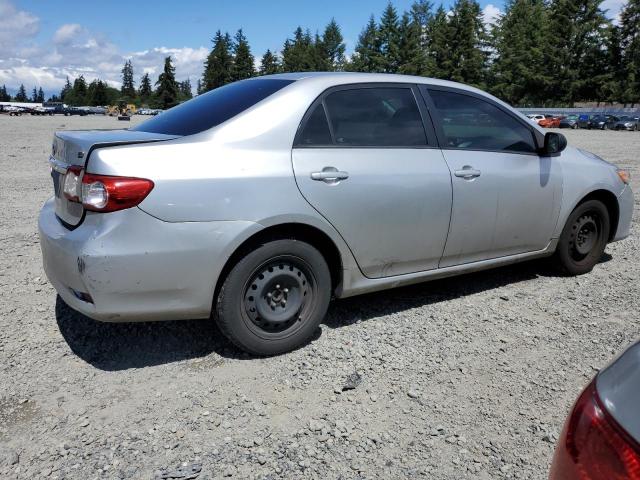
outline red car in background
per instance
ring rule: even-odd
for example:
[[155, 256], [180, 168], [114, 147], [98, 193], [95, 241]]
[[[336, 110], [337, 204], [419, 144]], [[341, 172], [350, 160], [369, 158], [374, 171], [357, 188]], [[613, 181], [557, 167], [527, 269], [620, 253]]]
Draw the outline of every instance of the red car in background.
[[545, 115], [545, 118], [538, 121], [539, 125], [545, 128], [559, 128], [561, 119], [565, 117], [557, 116]]

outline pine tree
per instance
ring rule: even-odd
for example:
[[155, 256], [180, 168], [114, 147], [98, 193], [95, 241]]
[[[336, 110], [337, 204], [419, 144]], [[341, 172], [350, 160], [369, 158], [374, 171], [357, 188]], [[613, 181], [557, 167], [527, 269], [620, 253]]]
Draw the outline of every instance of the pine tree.
[[190, 99], [193, 97], [191, 84], [190, 79], [187, 79], [179, 83], [179, 92], [180, 96], [183, 101], [186, 100]]
[[15, 101], [18, 102], [27, 102], [28, 100], [27, 93], [26, 95], [26, 90], [23, 84], [21, 84], [15, 97]]
[[34, 87], [32, 91], [32, 95], [30, 101], [34, 103], [38, 101], [38, 93], [36, 87]]
[[430, 36], [430, 26], [434, 16], [433, 11], [433, 4], [427, 0], [418, 0], [412, 4], [410, 13], [413, 25], [419, 31], [419, 41], [422, 52], [422, 56], [421, 60], [423, 63], [421, 70], [421, 75], [433, 76], [435, 69], [432, 59], [429, 54]]
[[317, 70], [316, 59], [315, 45], [308, 30], [304, 33], [301, 27], [297, 27], [294, 33], [294, 39], [286, 39], [282, 53], [282, 67], [285, 72], [300, 72]]
[[607, 32], [606, 51], [607, 58], [606, 62], [607, 66], [607, 74], [600, 88], [604, 100], [610, 102], [617, 102], [624, 99], [625, 82], [624, 82], [626, 66], [624, 63], [623, 54], [621, 46], [621, 28], [616, 25], [611, 25]]
[[334, 18], [332, 18], [325, 28], [321, 41], [317, 45], [321, 51], [321, 55], [328, 71], [339, 71], [344, 68], [345, 58], [345, 52], [346, 48], [342, 34], [339, 26]]
[[325, 71], [331, 71], [332, 65], [326, 49], [323, 43], [322, 37], [316, 32], [313, 39], [311, 43], [310, 53], [311, 63], [313, 65], [312, 70], [322, 72]]
[[0, 89], [0, 101], [7, 102], [11, 100], [11, 98], [7, 91], [6, 86], [7, 85], [2, 85], [2, 86]]
[[173, 67], [170, 56], [165, 58], [163, 72], [159, 76], [158, 80], [156, 83], [156, 98], [161, 108], [166, 109], [173, 107], [178, 103], [178, 85], [175, 79], [175, 67]]
[[97, 79], [90, 83], [87, 89], [87, 104], [91, 106], [105, 106], [109, 104], [110, 100], [108, 92], [108, 87], [107, 83]]
[[122, 73], [122, 83], [121, 92], [122, 96], [128, 99], [133, 100], [136, 96], [136, 92], [134, 84], [134, 75], [131, 60], [127, 60], [124, 65], [121, 71]]
[[350, 70], [361, 72], [382, 72], [382, 55], [380, 39], [378, 33], [378, 28], [374, 17], [372, 14], [367, 24], [359, 36], [358, 42], [356, 46], [352, 61], [349, 66]]
[[235, 35], [233, 49], [233, 68], [231, 74], [231, 81], [236, 81], [246, 79], [255, 76], [254, 58], [252, 54], [246, 37], [243, 33], [242, 29], [239, 29]]
[[233, 67], [233, 57], [231, 51], [231, 39], [228, 33], [223, 34], [218, 30], [213, 40], [213, 48], [206, 60], [205, 65], [202, 82], [202, 93], [224, 85], [231, 81], [231, 75]]
[[593, 50], [601, 47], [606, 36], [607, 21], [600, 7], [602, 0], [552, 0], [549, 7], [549, 32], [556, 33], [554, 41], [546, 45], [545, 51], [546, 57], [545, 62], [547, 75], [554, 80], [547, 92], [547, 96], [557, 103], [572, 105], [580, 96], [585, 89], [585, 82], [592, 74], [592, 66], [588, 63], [593, 56]]
[[153, 94], [153, 89], [151, 83], [150, 77], [148, 73], [146, 73], [141, 77], [140, 84], [138, 94], [142, 103], [147, 103]]
[[259, 72], [260, 75], [266, 75], [275, 74], [280, 71], [280, 65], [277, 56], [275, 55], [268, 49], [262, 57]]
[[622, 51], [622, 57], [624, 66], [623, 73], [623, 80], [622, 99], [625, 103], [629, 102], [635, 104], [640, 102], [640, 0], [629, 0], [621, 13], [620, 28], [620, 44]]
[[87, 85], [83, 75], [81, 75], [76, 79], [74, 80], [73, 87], [70, 93], [72, 94], [72, 99], [69, 103], [76, 106], [85, 105], [86, 103]]
[[198, 79], [197, 82], [196, 87], [196, 91], [198, 95], [204, 93], [203, 90], [201, 79]]
[[397, 73], [401, 61], [400, 56], [400, 38], [398, 14], [393, 4], [389, 2], [382, 15], [378, 34], [381, 46], [382, 58], [381, 66], [384, 73]]
[[448, 37], [451, 52], [450, 73], [450, 79], [456, 81], [473, 85], [482, 88], [484, 85], [486, 54], [484, 50], [486, 46], [486, 32], [480, 6], [476, 0], [456, 0], [449, 20]]
[[491, 69], [492, 79], [491, 86], [491, 92], [508, 102], [518, 105], [543, 105], [545, 101], [546, 83], [547, 77], [541, 74], [545, 69], [544, 65], [545, 59], [544, 51], [547, 46], [548, 33], [546, 29], [547, 21], [544, 0], [509, 0], [505, 6], [505, 13], [498, 21], [494, 30], [494, 45], [496, 57]]
[[65, 84], [60, 93], [60, 97], [61, 101], [64, 101], [64, 99], [67, 93], [71, 91], [72, 87], [72, 86], [69, 80], [69, 78], [67, 75]]
[[405, 12], [401, 19], [399, 27], [398, 73], [410, 75], [424, 75], [428, 71], [425, 52], [421, 43], [421, 25], [412, 19], [409, 13]]
[[430, 75], [436, 78], [447, 79], [451, 78], [453, 67], [452, 62], [451, 47], [449, 43], [451, 36], [449, 23], [447, 13], [441, 4], [435, 14], [428, 22], [427, 31], [427, 36], [429, 40], [427, 51], [427, 61], [430, 68]]
[[43, 90], [42, 87], [39, 87], [37, 95], [37, 102], [42, 103], [45, 101], [45, 95]]

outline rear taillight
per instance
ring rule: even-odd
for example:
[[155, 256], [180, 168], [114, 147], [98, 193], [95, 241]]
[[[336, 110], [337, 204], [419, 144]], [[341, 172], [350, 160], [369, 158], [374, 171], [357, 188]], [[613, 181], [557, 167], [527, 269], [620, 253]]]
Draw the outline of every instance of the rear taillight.
[[640, 480], [640, 446], [616, 421], [603, 407], [598, 395], [594, 381], [586, 388], [577, 401], [565, 425], [556, 449], [549, 478], [551, 480]]
[[151, 180], [139, 178], [101, 175], [87, 173], [78, 167], [70, 167], [65, 175], [63, 187], [64, 196], [70, 201], [82, 203], [85, 209], [98, 212], [111, 212], [128, 208], [138, 205], [149, 193], [155, 185]]
[[83, 168], [74, 166], [68, 168], [63, 180], [63, 193], [66, 198], [71, 201], [76, 202], [80, 201], [79, 197], [81, 192], [80, 189], [82, 169]]

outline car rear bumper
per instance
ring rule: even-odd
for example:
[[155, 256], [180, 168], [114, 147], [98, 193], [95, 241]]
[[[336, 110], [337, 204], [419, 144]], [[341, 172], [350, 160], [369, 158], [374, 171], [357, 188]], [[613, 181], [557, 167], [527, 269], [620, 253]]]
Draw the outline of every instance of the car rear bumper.
[[218, 277], [226, 261], [242, 239], [262, 228], [253, 222], [235, 221], [174, 223], [161, 221], [136, 208], [104, 214], [88, 213], [82, 224], [74, 230], [66, 229], [55, 216], [53, 199], [49, 199], [42, 208], [39, 218], [39, 230], [44, 268], [51, 283], [68, 305], [91, 318], [103, 321], [135, 321], [207, 318], [211, 312], [214, 288]]
[[627, 185], [619, 196], [618, 198], [619, 210], [619, 217], [618, 226], [614, 237], [613, 242], [621, 240], [629, 236], [631, 226], [634, 203], [634, 196], [631, 187]]

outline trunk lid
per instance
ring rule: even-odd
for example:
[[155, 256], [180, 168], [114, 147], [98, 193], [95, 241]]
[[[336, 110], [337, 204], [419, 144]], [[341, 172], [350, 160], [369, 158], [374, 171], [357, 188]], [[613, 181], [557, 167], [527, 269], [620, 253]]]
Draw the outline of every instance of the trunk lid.
[[75, 227], [81, 223], [84, 213], [84, 209], [80, 203], [72, 202], [65, 198], [62, 191], [64, 177], [69, 167], [74, 166], [85, 167], [90, 151], [94, 148], [139, 143], [146, 143], [173, 139], [179, 136], [128, 130], [88, 130], [84, 131], [64, 131], [56, 132], [54, 136], [51, 155], [49, 160], [54, 189], [56, 215], [69, 228]]

